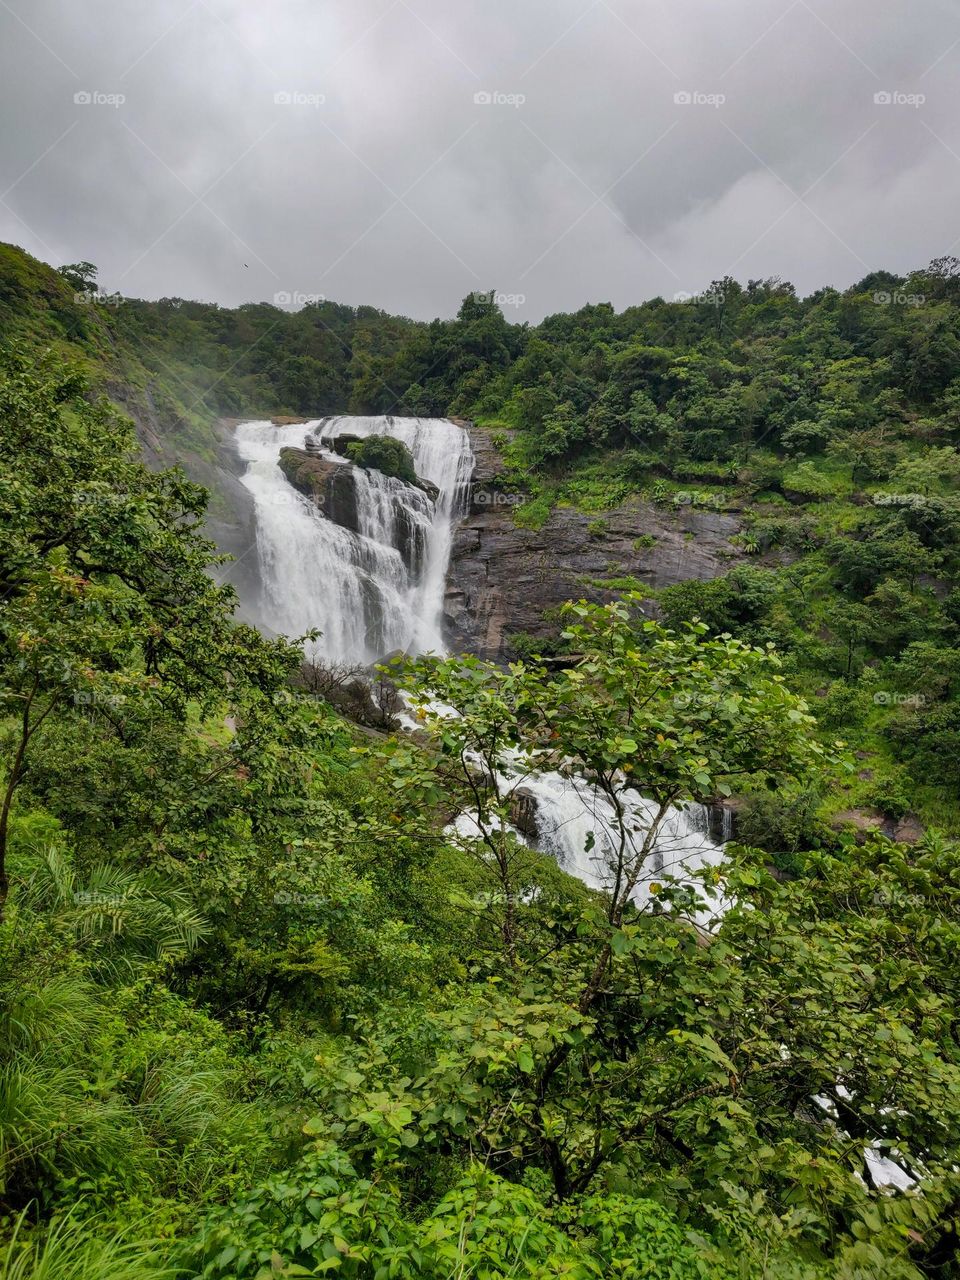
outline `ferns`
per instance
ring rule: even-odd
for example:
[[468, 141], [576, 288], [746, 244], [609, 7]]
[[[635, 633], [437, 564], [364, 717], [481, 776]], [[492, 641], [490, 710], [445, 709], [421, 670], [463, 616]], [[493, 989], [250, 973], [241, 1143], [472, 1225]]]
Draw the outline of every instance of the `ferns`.
[[151, 874], [100, 864], [81, 880], [66, 856], [54, 848], [46, 849], [15, 900], [12, 916], [0, 930], [0, 1203], [21, 1209], [34, 1199], [49, 1208], [70, 1182], [83, 1187], [95, 1206], [115, 1197], [118, 1187], [130, 1199], [160, 1193], [193, 1202], [249, 1160], [255, 1162], [270, 1142], [263, 1119], [254, 1108], [234, 1100], [244, 1080], [229, 1052], [229, 1039], [217, 1023], [188, 1007], [156, 980], [158, 969], [187, 954], [206, 929], [186, 893]]
[[107, 967], [153, 960], [169, 964], [186, 957], [207, 934], [207, 925], [184, 888], [154, 873], [98, 863], [82, 883], [71, 863], [56, 848], [47, 850], [27, 884], [22, 900], [26, 907], [39, 911], [55, 911], [71, 926], [79, 942], [97, 948]]
[[0, 1245], [0, 1280], [175, 1280], [176, 1270], [162, 1262], [156, 1249], [149, 1243], [130, 1240], [121, 1232], [99, 1239], [90, 1227], [69, 1216], [56, 1220], [42, 1233], [26, 1233], [25, 1218], [21, 1215], [6, 1246]]

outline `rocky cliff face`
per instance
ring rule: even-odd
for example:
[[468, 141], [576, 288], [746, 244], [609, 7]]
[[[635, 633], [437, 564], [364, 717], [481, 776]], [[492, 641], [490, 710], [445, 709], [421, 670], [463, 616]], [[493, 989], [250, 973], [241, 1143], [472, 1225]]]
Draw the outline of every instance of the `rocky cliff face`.
[[510, 636], [521, 632], [544, 640], [557, 632], [556, 609], [569, 598], [606, 602], [623, 590], [611, 584], [628, 576], [653, 589], [691, 579], [709, 579], [727, 572], [740, 555], [728, 540], [740, 528], [734, 517], [694, 508], [666, 510], [638, 499], [608, 512], [599, 520], [568, 508], [557, 508], [539, 531], [518, 527], [514, 520], [515, 500], [496, 486], [501, 462], [487, 432], [470, 428], [476, 463], [469, 513], [455, 533], [447, 586], [445, 621], [450, 647], [497, 661], [508, 656]]

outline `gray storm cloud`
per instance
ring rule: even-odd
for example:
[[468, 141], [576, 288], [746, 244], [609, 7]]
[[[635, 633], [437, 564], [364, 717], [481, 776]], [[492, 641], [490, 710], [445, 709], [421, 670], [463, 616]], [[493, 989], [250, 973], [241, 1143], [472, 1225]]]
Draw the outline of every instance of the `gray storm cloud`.
[[426, 318], [453, 313], [465, 292], [490, 287], [523, 300], [514, 313], [524, 319], [607, 299], [620, 307], [654, 296], [696, 291], [721, 275], [790, 278], [802, 291], [851, 282], [878, 267], [903, 271], [958, 247], [960, 197], [960, 12], [953, 3], [861, 0], [518, 0], [164, 0], [136, 7], [127, 0], [8, 0], [1, 7], [3, 133], [0, 145], [0, 236], [51, 262], [94, 260], [105, 288], [140, 297], [180, 295], [234, 304], [282, 294], [315, 294]]

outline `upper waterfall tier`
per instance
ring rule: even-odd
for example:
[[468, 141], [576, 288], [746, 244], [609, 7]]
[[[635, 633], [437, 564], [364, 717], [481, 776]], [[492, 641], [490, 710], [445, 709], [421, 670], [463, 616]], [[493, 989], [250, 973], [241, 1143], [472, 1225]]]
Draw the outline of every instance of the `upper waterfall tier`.
[[[243, 481], [255, 500], [261, 592], [258, 620], [271, 631], [293, 637], [317, 627], [323, 633], [313, 648], [316, 655], [333, 662], [370, 663], [392, 651], [443, 652], [441, 614], [453, 529], [465, 507], [474, 460], [466, 431], [448, 420], [393, 417], [334, 417], [282, 428], [265, 421], [238, 426], [235, 437], [240, 456], [248, 465]], [[281, 448], [303, 449], [309, 440], [326, 464], [353, 470], [352, 497], [356, 508], [348, 522], [330, 520], [317, 503], [291, 486], [278, 464]], [[328, 445], [339, 435], [388, 435], [400, 440], [410, 450], [417, 475], [437, 488], [436, 501], [403, 483], [374, 471], [357, 471]]]

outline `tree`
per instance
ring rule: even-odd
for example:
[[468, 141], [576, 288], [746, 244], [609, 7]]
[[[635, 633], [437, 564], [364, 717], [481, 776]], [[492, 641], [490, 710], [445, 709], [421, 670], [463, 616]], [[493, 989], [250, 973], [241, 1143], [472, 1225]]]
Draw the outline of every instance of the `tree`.
[[98, 288], [96, 279], [98, 272], [98, 268], [89, 262], [85, 261], [73, 264], [66, 264], [58, 268], [58, 272], [78, 294], [95, 295]]
[[[206, 495], [176, 472], [151, 473], [135, 458], [129, 424], [104, 402], [90, 403], [82, 377], [53, 361], [38, 371], [33, 360], [14, 352], [0, 362], [0, 520], [7, 539], [0, 583], [5, 602], [0, 618], [0, 708], [15, 723], [0, 794], [0, 915], [9, 889], [6, 855], [12, 805], [39, 735], [57, 718], [68, 726], [94, 714], [110, 725], [121, 750], [139, 741], [164, 749], [163, 724], [183, 723], [191, 703], [201, 714], [230, 701], [247, 710], [247, 733], [255, 740], [258, 724], [254, 706], [281, 688], [298, 663], [297, 652], [282, 642], [264, 642], [249, 628], [233, 625], [233, 590], [217, 585], [206, 570], [217, 559], [214, 547], [198, 534]], [[221, 768], [234, 770], [238, 757], [233, 755]]]
[[[371, 1027], [362, 1043], [340, 1061], [321, 1060], [314, 1081], [320, 1111], [308, 1129], [324, 1141], [336, 1141], [372, 1170], [421, 1185], [439, 1160], [466, 1150], [503, 1178], [536, 1182], [537, 1170], [549, 1173], [554, 1199], [576, 1216], [582, 1197], [604, 1182], [656, 1195], [694, 1229], [708, 1219], [725, 1235], [739, 1217], [742, 1233], [735, 1250], [748, 1277], [781, 1274], [769, 1257], [794, 1240], [812, 1274], [894, 1274], [918, 1280], [926, 1261], [955, 1258], [953, 1226], [960, 1190], [960, 1071], [954, 1059], [956, 959], [960, 932], [960, 863], [956, 846], [931, 839], [912, 851], [875, 837], [867, 846], [803, 856], [805, 875], [783, 885], [765, 870], [761, 859], [736, 848], [722, 871], [729, 907], [710, 938], [701, 938], [678, 911], [631, 913], [607, 935], [613, 944], [601, 994], [584, 1012], [578, 999], [605, 926], [589, 907], [574, 928], [558, 919], [552, 945], [518, 982], [478, 985], [454, 1007], [430, 1016], [419, 1037], [429, 1051], [417, 1072], [409, 1073], [409, 1028]], [[921, 1185], [923, 1194], [898, 1194], [887, 1184], [892, 1160], [902, 1185]]]
[[[760, 770], [774, 779], [799, 775], [827, 754], [810, 736], [812, 721], [803, 702], [787, 692], [776, 655], [725, 637], [711, 641], [701, 623], [677, 635], [652, 622], [636, 622], [631, 611], [640, 597], [630, 596], [613, 606], [568, 605], [564, 638], [579, 659], [549, 679], [543, 669], [514, 663], [506, 672], [473, 659], [419, 660], [406, 668], [405, 685], [421, 704], [420, 719], [437, 740], [444, 777], [459, 775], [459, 789], [472, 797], [478, 856], [494, 868], [505, 897], [502, 932], [507, 973], [517, 973], [521, 942], [517, 926], [516, 841], [507, 828], [523, 780], [550, 768], [581, 777], [606, 808], [584, 851], [600, 850], [603, 906], [586, 914], [573, 971], [564, 968], [563, 998], [544, 993], [496, 998], [488, 1044], [494, 1062], [518, 1061], [525, 1079], [523, 1117], [508, 1146], [547, 1162], [557, 1197], [585, 1190], [606, 1160], [630, 1138], [636, 1118], [613, 1122], [607, 1141], [586, 1118], [615, 1078], [604, 1068], [588, 1087], [580, 1061], [590, 1034], [597, 1034], [613, 997], [620, 963], [633, 949], [637, 911], [675, 903], [679, 928], [697, 945], [689, 914], [708, 901], [662, 866], [652, 870], [658, 839], [676, 805], [730, 792], [729, 780]], [[570, 1151], [550, 1119], [559, 1090], [584, 1091], [570, 1134], [586, 1125], [592, 1136]], [[497, 1087], [489, 1082], [477, 1094], [478, 1106], [492, 1105]], [[526, 1024], [533, 1019], [542, 1028], [533, 1044], [523, 1050]], [[441, 715], [428, 709], [437, 702], [447, 708]]]

